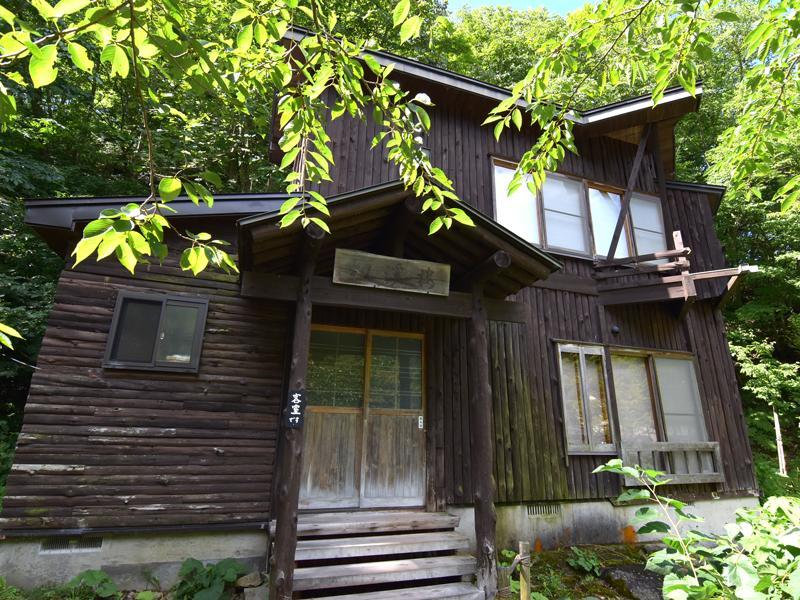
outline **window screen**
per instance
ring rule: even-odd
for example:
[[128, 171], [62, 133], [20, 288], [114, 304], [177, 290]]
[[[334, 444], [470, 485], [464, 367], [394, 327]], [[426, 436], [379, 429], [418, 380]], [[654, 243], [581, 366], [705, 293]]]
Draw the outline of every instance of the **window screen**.
[[539, 220], [536, 194], [532, 193], [526, 185], [530, 178], [526, 178], [524, 183], [509, 196], [508, 188], [514, 173], [514, 168], [495, 162], [494, 167], [494, 187], [496, 220], [505, 227], [525, 240], [535, 244], [540, 244]]
[[[621, 208], [621, 197], [618, 193], [609, 192], [589, 187], [589, 198], [594, 245], [594, 255], [605, 257], [610, 246]], [[613, 258], [622, 258], [630, 256], [627, 236], [625, 230], [623, 229]]]
[[120, 291], [109, 337], [105, 366], [122, 368], [196, 371], [198, 366], [202, 335], [207, 309], [207, 300], [155, 294], [131, 294]]
[[567, 443], [569, 451], [606, 452], [614, 449], [614, 445], [606, 382], [602, 348], [594, 346], [560, 345], [560, 367], [562, 395]]
[[547, 246], [560, 248], [582, 253], [588, 253], [583, 198], [583, 182], [549, 173], [542, 187], [542, 192]]
[[422, 339], [379, 335], [372, 335], [369, 382], [369, 407], [374, 408], [401, 409], [420, 409], [422, 405]]
[[308, 373], [307, 396], [309, 405], [361, 408], [363, 401], [365, 354], [365, 334], [361, 333], [320, 330], [312, 330], [311, 337]]
[[631, 199], [630, 208], [631, 219], [637, 255], [643, 255], [666, 250], [667, 246], [664, 225], [659, 198], [646, 196], [638, 194], [633, 194]]

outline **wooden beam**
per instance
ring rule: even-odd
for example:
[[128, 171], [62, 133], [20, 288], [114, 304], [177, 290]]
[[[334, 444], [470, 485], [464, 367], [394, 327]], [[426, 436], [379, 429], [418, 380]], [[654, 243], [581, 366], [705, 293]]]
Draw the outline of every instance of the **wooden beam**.
[[603, 305], [612, 305], [657, 302], [676, 300], [685, 300], [685, 295], [684, 286], [679, 282], [674, 282], [670, 284], [663, 284], [659, 282], [657, 285], [637, 286], [624, 287], [620, 288], [601, 291], [598, 297], [598, 302]]
[[492, 429], [492, 394], [489, 364], [488, 321], [481, 284], [472, 287], [472, 315], [469, 321], [469, 359], [471, 456], [472, 470], [474, 514], [477, 554], [477, 586], [484, 592], [487, 599], [494, 599], [497, 590], [496, 514], [494, 500], [496, 487], [493, 470], [494, 462], [494, 447]]
[[609, 249], [606, 255], [609, 260], [613, 260], [623, 229], [625, 220], [629, 211], [630, 202], [635, 184], [639, 174], [645, 150], [652, 128], [652, 123], [648, 123], [643, 129], [628, 179], [626, 188], [621, 203], [620, 212], [610, 244]]
[[[303, 429], [283, 426], [281, 433], [281, 449], [278, 468], [278, 485], [275, 498], [276, 514], [275, 547], [270, 579], [270, 598], [288, 600], [292, 598], [297, 531], [298, 504], [302, 472]], [[288, 391], [305, 392], [310, 340], [312, 309], [312, 284], [317, 255], [324, 234], [319, 228], [306, 228], [295, 293], [296, 301]], [[283, 406], [284, 418], [289, 410], [289, 392]]]
[[662, 259], [669, 258], [687, 257], [691, 252], [690, 248], [684, 247], [680, 249], [663, 251], [647, 254], [628, 257], [610, 260], [599, 260], [595, 262], [595, 268], [602, 268], [616, 266], [624, 266], [632, 264], [645, 262]]
[[644, 265], [640, 267], [621, 270], [594, 273], [592, 276], [594, 279], [601, 280], [627, 276], [634, 276], [639, 274], [656, 273], [660, 273], [677, 271], [682, 267], [683, 263], [678, 261], [675, 261], [666, 263], [653, 265]]
[[[445, 297], [370, 288], [363, 288], [333, 284], [329, 278], [315, 275], [312, 279], [312, 295], [316, 305], [373, 309], [416, 314], [425, 314], [466, 319], [471, 317], [472, 311], [471, 294], [451, 291], [449, 296]], [[244, 271], [241, 276], [241, 296], [286, 301], [295, 301], [298, 278], [294, 276], [259, 273]], [[527, 322], [529, 308], [524, 303], [486, 298], [484, 302], [489, 320], [522, 323]]]
[[383, 250], [385, 254], [398, 258], [402, 258], [404, 254], [404, 246], [405, 240], [414, 221], [419, 213], [421, 207], [421, 203], [417, 197], [409, 197], [400, 205], [394, 211], [392, 217], [387, 225], [387, 230], [383, 237]]
[[508, 253], [502, 250], [498, 250], [490, 255], [483, 261], [459, 277], [455, 283], [455, 287], [462, 289], [470, 289], [475, 285], [482, 285], [485, 281], [499, 272], [508, 268], [511, 264], [511, 259]]

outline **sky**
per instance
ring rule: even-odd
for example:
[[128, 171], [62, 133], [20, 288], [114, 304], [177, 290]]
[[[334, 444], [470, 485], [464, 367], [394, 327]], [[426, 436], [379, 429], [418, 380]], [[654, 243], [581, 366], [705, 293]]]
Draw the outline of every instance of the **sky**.
[[541, 5], [550, 11], [564, 15], [584, 5], [587, 0], [448, 0], [448, 7], [452, 13], [465, 6], [469, 6], [473, 8], [480, 6], [490, 5], [507, 6], [517, 9], [533, 8]]

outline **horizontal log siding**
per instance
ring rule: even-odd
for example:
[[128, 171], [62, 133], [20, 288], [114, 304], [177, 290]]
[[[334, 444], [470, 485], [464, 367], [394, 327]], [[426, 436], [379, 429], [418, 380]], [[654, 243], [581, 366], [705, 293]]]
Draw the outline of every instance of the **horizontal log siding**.
[[[32, 383], [14, 464], [8, 480], [0, 523], [3, 529], [117, 527], [265, 522], [269, 516], [277, 423], [284, 368], [287, 306], [239, 298], [236, 278], [209, 273], [195, 279], [174, 265], [138, 267], [135, 279], [110, 261], [62, 273]], [[198, 374], [105, 370], [101, 366], [118, 290], [166, 292], [204, 296], [210, 301]]]

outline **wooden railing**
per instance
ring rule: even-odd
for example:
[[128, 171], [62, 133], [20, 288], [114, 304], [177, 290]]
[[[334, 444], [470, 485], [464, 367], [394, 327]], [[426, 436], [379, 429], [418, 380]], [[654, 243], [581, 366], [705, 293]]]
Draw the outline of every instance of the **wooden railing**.
[[[623, 464], [631, 466], [638, 465], [643, 468], [653, 469], [663, 472], [670, 481], [670, 485], [689, 484], [718, 483], [724, 481], [719, 442], [648, 442], [629, 447], [624, 447], [622, 451]], [[625, 486], [632, 487], [641, 485], [637, 480], [625, 476]]]

